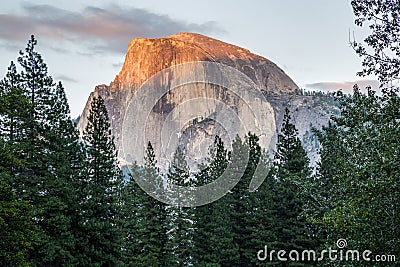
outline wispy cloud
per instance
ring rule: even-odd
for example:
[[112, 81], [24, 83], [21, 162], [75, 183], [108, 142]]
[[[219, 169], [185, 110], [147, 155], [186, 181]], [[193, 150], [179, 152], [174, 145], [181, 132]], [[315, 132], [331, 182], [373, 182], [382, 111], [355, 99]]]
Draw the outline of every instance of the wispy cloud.
[[320, 82], [308, 84], [305, 85], [306, 89], [314, 90], [329, 91], [333, 92], [334, 91], [343, 90], [343, 92], [347, 93], [351, 93], [355, 84], [359, 85], [358, 86], [362, 91], [366, 89], [366, 87], [370, 86], [373, 90], [378, 91], [379, 91], [380, 83], [376, 80], [360, 80], [352, 82], [347, 81], [343, 82]]
[[72, 78], [65, 75], [60, 74], [62, 75], [57, 75], [53, 78], [56, 80], [59, 80], [65, 82], [77, 83], [78, 81]]
[[52, 5], [36, 5], [26, 4], [22, 5], [22, 14], [0, 14], [0, 39], [8, 42], [15, 41], [27, 40], [32, 33], [42, 37], [57, 40], [79, 41], [88, 45], [90, 44], [103, 51], [125, 52], [127, 46], [130, 40], [135, 37], [159, 37], [172, 34], [177, 32], [190, 31], [204, 33], [225, 32], [213, 21], [208, 21], [204, 23], [198, 24], [174, 19], [166, 15], [153, 13], [145, 9], [130, 7], [126, 8], [115, 4], [102, 7], [88, 6], [83, 9], [79, 12], [74, 12], [59, 8]]

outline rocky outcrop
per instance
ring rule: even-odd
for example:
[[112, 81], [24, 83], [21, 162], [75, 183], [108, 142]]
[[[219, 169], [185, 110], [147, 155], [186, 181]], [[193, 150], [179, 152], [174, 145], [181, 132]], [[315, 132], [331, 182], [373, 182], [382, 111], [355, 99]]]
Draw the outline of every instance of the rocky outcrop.
[[240, 70], [248, 76], [266, 92], [274, 94], [293, 93], [297, 86], [277, 65], [263, 57], [251, 53], [249, 50], [198, 34], [192, 33], [180, 33], [162, 38], [136, 38], [131, 41], [128, 46], [128, 51], [122, 69], [115, 79], [109, 86], [113, 89], [122, 90], [128, 88], [136, 88], [153, 75], [162, 70], [169, 67], [187, 62], [202, 61], [220, 62]]
[[[135, 38], [129, 44], [127, 54], [121, 71], [109, 85], [98, 85], [91, 94], [78, 124], [79, 131], [83, 131], [86, 125], [88, 112], [92, 98], [99, 95], [103, 97], [108, 110], [114, 135], [116, 139], [117, 147], [121, 148], [121, 140], [122, 122], [132, 97], [142, 84], [161, 71], [171, 67], [190, 62], [209, 62], [222, 63], [244, 73], [261, 91], [265, 98], [264, 103], [258, 104], [259, 99], [249, 100], [247, 104], [251, 106], [261, 105], [265, 109], [266, 119], [258, 134], [268, 136], [262, 143], [265, 148], [273, 149], [276, 138], [276, 133], [280, 126], [282, 119], [284, 107], [290, 105], [294, 113], [294, 118], [299, 129], [300, 134], [307, 137], [309, 126], [320, 127], [327, 122], [331, 112], [319, 106], [312, 97], [296, 96], [298, 86], [277, 65], [265, 58], [254, 54], [243, 48], [195, 33], [179, 33], [162, 38]], [[195, 98], [206, 94], [217, 101], [221, 101], [233, 109], [244, 118], [251, 120], [251, 115], [247, 109], [238, 103], [237, 99], [222, 92], [221, 88], [196, 84], [183, 91], [176, 90], [172, 93], [162, 97], [152, 111], [154, 119], [153, 124], [154, 135], [147, 138], [155, 145], [156, 155], [161, 153], [160, 145], [156, 136], [167, 118], [171, 118], [171, 127], [175, 127], [179, 116], [174, 109], [182, 104], [185, 99]], [[206, 147], [208, 143], [202, 141], [216, 134], [223, 135], [223, 128], [219, 129], [213, 117], [221, 109], [217, 104], [202, 103], [178, 109], [181, 114], [204, 110], [200, 116], [182, 126], [178, 141], [186, 147], [193, 158], [200, 156], [196, 151], [199, 147]], [[159, 78], [157, 84], [171, 90], [179, 75], [170, 73]], [[134, 156], [139, 163], [143, 157], [143, 153], [139, 152]], [[137, 142], [138, 151], [142, 150], [143, 144]], [[315, 152], [315, 148], [310, 148], [310, 156]], [[246, 133], [238, 132], [240, 136]]]

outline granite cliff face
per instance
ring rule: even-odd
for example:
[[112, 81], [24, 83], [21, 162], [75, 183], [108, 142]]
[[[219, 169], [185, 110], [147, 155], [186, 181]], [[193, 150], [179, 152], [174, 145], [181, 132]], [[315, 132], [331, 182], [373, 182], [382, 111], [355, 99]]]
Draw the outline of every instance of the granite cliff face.
[[[249, 129], [260, 135], [266, 135], [261, 144], [266, 148], [272, 150], [276, 141], [277, 131], [280, 127], [282, 120], [284, 108], [288, 105], [293, 112], [293, 117], [310, 155], [314, 158], [316, 147], [312, 143], [309, 130], [310, 125], [319, 128], [328, 121], [330, 114], [334, 109], [313, 97], [296, 95], [298, 87], [277, 65], [263, 57], [253, 54], [248, 50], [195, 33], [179, 33], [167, 37], [154, 39], [142, 38], [133, 39], [129, 44], [124, 64], [121, 71], [110, 85], [98, 85], [91, 94], [78, 124], [79, 131], [83, 131], [86, 125], [90, 104], [93, 97], [100, 96], [104, 98], [109, 114], [113, 131], [116, 138], [117, 147], [121, 149], [121, 135], [123, 120], [131, 99], [143, 83], [161, 71], [168, 68], [191, 62], [205, 62], [222, 63], [244, 73], [259, 89], [265, 98], [260, 105], [259, 99], [249, 100], [247, 105], [255, 107], [259, 104], [265, 114], [263, 124]], [[154, 144], [157, 156], [161, 155], [160, 140], [157, 136], [163, 127], [180, 129], [178, 141], [181, 145], [185, 146], [191, 158], [201, 157], [209, 143], [203, 140], [211, 140], [214, 135], [223, 135], [224, 129], [218, 124], [213, 116], [226, 108], [218, 106], [221, 101], [245, 119], [252, 120], [250, 112], [231, 95], [219, 87], [214, 85], [194, 84], [184, 89], [174, 88], [179, 78], [179, 73], [169, 72], [157, 78], [157, 84], [171, 92], [163, 96], [156, 104], [152, 110], [152, 117], [151, 126], [154, 133], [145, 137]], [[181, 105], [189, 99], [194, 99], [200, 96], [215, 100], [206, 103], [198, 102], [194, 105]], [[143, 141], [131, 145], [138, 147], [135, 158], [139, 163], [143, 157]], [[184, 123], [179, 122], [186, 114], [198, 114], [197, 116], [185, 119]], [[190, 66], [182, 70], [189, 73], [192, 71]], [[154, 94], [150, 88], [148, 92], [150, 98]], [[246, 133], [238, 130], [239, 136]], [[167, 118], [171, 118], [167, 124], [165, 122]]]
[[263, 88], [267, 92], [275, 94], [286, 93], [290, 93], [298, 87], [280, 68], [270, 61], [260, 56], [253, 54], [248, 50], [211, 38], [199, 34], [189, 33], [179, 33], [163, 38], [150, 39], [146, 38], [137, 38], [132, 40], [128, 46], [128, 51], [122, 69], [110, 86], [112, 89], [119, 89], [134, 88], [140, 85], [154, 74], [168, 67], [188, 62], [203, 61], [220, 62], [237, 69], [243, 72]]

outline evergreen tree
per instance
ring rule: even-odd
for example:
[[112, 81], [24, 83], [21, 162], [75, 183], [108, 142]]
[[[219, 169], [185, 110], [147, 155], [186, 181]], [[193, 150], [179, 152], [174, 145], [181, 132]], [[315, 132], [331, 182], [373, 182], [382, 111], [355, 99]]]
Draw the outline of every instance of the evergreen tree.
[[[277, 148], [274, 158], [274, 167], [270, 174], [272, 178], [272, 200], [273, 204], [272, 211], [273, 223], [272, 230], [277, 240], [270, 245], [277, 249], [282, 249], [286, 251], [296, 250], [301, 251], [315, 248], [315, 244], [310, 233], [305, 219], [302, 215], [305, 203], [305, 185], [310, 174], [309, 160], [305, 151], [297, 135], [297, 130], [291, 122], [290, 111], [286, 107], [280, 134], [278, 136]], [[284, 263], [287, 266], [305, 266], [308, 262], [301, 262], [291, 261]]]
[[[0, 83], [0, 105], [1, 123], [0, 134], [10, 145], [14, 146], [21, 143], [22, 141], [26, 139], [26, 133], [24, 130], [27, 126], [28, 119], [29, 101], [25, 96], [23, 91], [20, 87], [21, 83], [21, 77], [17, 72], [16, 65], [12, 61], [5, 77]], [[18, 153], [16, 149], [15, 153]]]
[[248, 220], [249, 220], [248, 224], [251, 225], [251, 232], [249, 238], [251, 242], [250, 248], [247, 254], [251, 262], [250, 266], [258, 266], [275, 265], [273, 263], [262, 261], [258, 259], [258, 252], [263, 249], [266, 244], [269, 248], [272, 242], [276, 241], [278, 237], [275, 230], [278, 223], [274, 217], [274, 211], [275, 207], [274, 198], [274, 181], [272, 177], [269, 173], [271, 166], [269, 155], [264, 150], [260, 156], [258, 164], [258, 171], [254, 174], [253, 179], [257, 179], [256, 175], [260, 175], [264, 180], [262, 184], [252, 193], [254, 198], [253, 203], [254, 203], [252, 208], [253, 214]]
[[46, 171], [45, 160], [48, 150], [44, 148], [43, 139], [47, 129], [44, 127], [50, 127], [52, 122], [48, 119], [47, 114], [52, 108], [52, 104], [51, 97], [54, 92], [54, 83], [52, 78], [48, 73], [48, 68], [40, 53], [35, 50], [38, 41], [32, 35], [24, 51], [20, 51], [20, 55], [18, 61], [22, 68], [20, 76], [21, 80], [20, 86], [23, 90], [25, 95], [30, 99], [29, 112], [29, 121], [27, 126], [28, 144], [26, 151], [29, 164], [28, 169], [30, 182], [33, 190], [38, 191], [43, 190], [35, 185], [40, 184], [41, 176], [45, 176]]
[[310, 174], [309, 160], [306, 152], [302, 146], [299, 138], [297, 130], [295, 126], [291, 121], [290, 110], [286, 108], [281, 128], [281, 132], [278, 136], [277, 150], [276, 151], [274, 157], [277, 162], [278, 170], [282, 176], [286, 172], [290, 174], [293, 173], [306, 176]]
[[32, 219], [32, 207], [25, 201], [18, 200], [16, 195], [11, 188], [5, 181], [6, 173], [0, 173], [0, 266], [28, 266], [27, 256], [30, 251], [37, 240], [37, 229]]
[[[253, 266], [252, 263], [256, 257], [259, 248], [255, 247], [254, 231], [258, 231], [259, 224], [254, 220], [258, 205], [257, 194], [250, 192], [249, 187], [259, 161], [261, 156], [261, 149], [258, 143], [258, 137], [255, 135], [250, 133], [246, 136], [246, 140], [243, 142], [238, 138], [233, 142], [232, 147], [231, 160], [238, 169], [239, 170], [245, 170], [239, 182], [232, 190], [233, 196], [233, 211], [232, 215], [233, 223], [234, 241], [239, 253], [238, 261], [232, 265], [234, 266]], [[247, 154], [247, 157], [243, 156]], [[234, 171], [235, 176], [237, 175]]]
[[[194, 236], [194, 240], [193, 260], [196, 266], [204, 266], [213, 264], [217, 266], [218, 258], [216, 254], [216, 245], [213, 241], [215, 227], [215, 223], [213, 214], [215, 201], [205, 205], [196, 207], [195, 214], [195, 225], [196, 231]], [[217, 160], [221, 165], [226, 164], [223, 160], [227, 161], [226, 155], [226, 151], [224, 151], [224, 147], [218, 148], [217, 142], [220, 142], [220, 138], [216, 135], [213, 147], [210, 147], [210, 158], [206, 163], [199, 166], [201, 170], [196, 176], [196, 186], [198, 187], [212, 182], [221, 174], [212, 167], [213, 163], [211, 159]], [[214, 167], [218, 167], [214, 163]]]
[[135, 163], [129, 166], [126, 176], [130, 179], [125, 180], [123, 184], [121, 197], [122, 207], [121, 213], [122, 215], [123, 240], [122, 245], [122, 257], [123, 261], [126, 266], [140, 266], [142, 253], [141, 250], [141, 241], [142, 237], [139, 233], [139, 229], [141, 229], [141, 223], [144, 219], [140, 219], [143, 207], [142, 202], [145, 192], [136, 182], [136, 180], [143, 176], [143, 167]]
[[[238, 254], [233, 242], [233, 236], [231, 215], [232, 211], [232, 193], [228, 194], [214, 202], [202, 206], [196, 207], [195, 214], [195, 225], [196, 231], [194, 237], [194, 241], [193, 260], [196, 266], [231, 266], [231, 263], [236, 261]], [[215, 136], [214, 144], [210, 147], [209, 158], [205, 165], [201, 166], [202, 171], [196, 175], [196, 185], [199, 186], [210, 183], [222, 175], [226, 170], [228, 162], [228, 154], [221, 137]]]
[[2, 145], [3, 145], [2, 149], [4, 152], [2, 156], [2, 167], [9, 173], [14, 175], [8, 176], [10, 180], [8, 183], [16, 187], [17, 183], [14, 181], [17, 174], [23, 169], [26, 158], [24, 154], [26, 150], [27, 131], [26, 130], [29, 119], [29, 111], [30, 102], [25, 96], [23, 90], [19, 87], [21, 82], [20, 76], [17, 72], [16, 65], [12, 61], [4, 79], [0, 83], [0, 137], [3, 141]]
[[154, 198], [137, 185], [136, 179], [152, 180], [157, 182], [158, 186], [163, 186], [161, 177], [158, 169], [156, 166], [156, 161], [154, 151], [150, 142], [148, 142], [145, 158], [145, 165], [143, 169], [136, 166], [132, 166], [131, 178], [124, 189], [126, 210], [124, 218], [127, 220], [126, 249], [127, 264], [134, 266], [141, 266], [145, 267], [150, 266], [165, 266], [164, 262], [165, 254], [165, 245], [167, 240], [166, 229], [166, 205]]
[[[147, 193], [146, 194], [147, 201], [145, 202], [147, 211], [147, 222], [146, 220], [147, 236], [148, 240], [146, 246], [148, 253], [146, 253], [148, 258], [145, 262], [149, 267], [150, 263], [153, 266], [165, 266], [165, 262], [166, 250], [165, 246], [167, 241], [167, 236], [166, 232], [167, 228], [166, 222], [167, 218], [166, 204], [156, 199]], [[157, 163], [152, 145], [148, 142], [145, 158], [144, 178], [147, 180], [151, 180], [156, 182], [156, 186], [154, 194], [160, 194], [163, 187], [163, 180], [156, 165]]]
[[8, 148], [2, 138], [0, 138], [0, 158], [2, 159], [0, 162], [0, 266], [28, 266], [28, 255], [33, 250], [34, 246], [38, 241], [38, 229], [33, 220], [32, 207], [28, 202], [19, 199], [10, 185], [10, 182], [13, 175], [12, 171], [10, 169], [16, 170], [20, 167], [19, 160], [15, 159], [15, 155]]
[[[249, 204], [247, 200], [250, 192], [248, 192], [248, 185], [244, 179], [244, 174], [240, 176], [240, 180], [236, 186], [232, 189], [233, 199], [232, 205], [233, 209], [232, 217], [234, 237], [234, 243], [238, 250], [238, 255], [237, 262], [233, 262], [233, 266], [248, 266], [249, 262], [244, 259], [243, 253], [245, 248], [243, 238], [245, 235], [249, 234], [245, 226], [246, 222], [246, 218], [248, 215], [248, 208]], [[242, 171], [247, 168], [249, 149], [246, 143], [244, 142], [237, 136], [232, 145], [232, 151], [230, 154], [230, 159], [231, 163], [234, 168], [230, 174], [234, 177], [236, 177], [244, 172]]]
[[80, 232], [77, 224], [79, 220], [81, 211], [82, 191], [84, 157], [82, 145], [79, 139], [75, 126], [70, 117], [70, 112], [69, 107], [63, 86], [60, 81], [57, 85], [54, 92], [50, 97], [52, 109], [48, 112], [47, 116], [51, 124], [45, 127], [45, 147], [49, 150], [47, 158], [49, 167], [51, 167], [50, 180], [46, 188], [51, 188], [49, 195], [45, 200], [46, 209], [49, 209], [48, 222], [50, 226], [49, 233], [53, 241], [48, 242], [43, 253], [48, 253], [48, 251], [54, 251], [54, 257], [58, 261], [50, 261], [66, 265], [77, 265], [81, 260], [81, 253], [77, 248], [77, 243], [79, 242]]
[[59, 223], [50, 219], [54, 214], [51, 209], [58, 204], [58, 200], [56, 196], [52, 200], [52, 195], [54, 187], [51, 183], [55, 180], [51, 172], [51, 167], [48, 158], [50, 151], [46, 146], [46, 131], [50, 127], [51, 123], [46, 116], [51, 109], [50, 98], [53, 92], [53, 80], [48, 74], [46, 65], [41, 56], [35, 49], [37, 42], [33, 35], [31, 37], [24, 52], [20, 50], [20, 55], [18, 61], [22, 68], [20, 76], [21, 81], [19, 85], [30, 102], [28, 116], [26, 131], [26, 139], [23, 154], [26, 163], [22, 171], [21, 175], [16, 176], [15, 184], [19, 197], [32, 202], [34, 209], [34, 216], [41, 230], [40, 243], [36, 249], [31, 253], [30, 257], [35, 264], [40, 265], [50, 264], [56, 257], [56, 250], [59, 246], [52, 244], [51, 235], [56, 231], [49, 225]]
[[77, 135], [69, 115], [69, 109], [64, 90], [60, 84], [56, 87], [40, 54], [35, 49], [37, 42], [32, 35], [24, 52], [21, 51], [18, 60], [22, 68], [22, 73], [17, 73], [15, 64], [11, 63], [8, 73], [1, 83], [1, 101], [3, 105], [1, 120], [2, 137], [4, 137], [6, 149], [13, 154], [12, 161], [7, 161], [10, 185], [15, 188], [18, 199], [30, 202], [33, 206], [32, 215], [40, 230], [38, 243], [29, 255], [32, 265], [73, 265], [75, 261], [74, 256], [74, 236], [72, 224], [76, 217], [76, 201], [72, 200], [76, 190], [75, 185], [72, 180], [76, 173], [72, 170], [77, 166], [73, 161], [78, 162], [76, 153], [79, 148]]
[[[166, 266], [188, 266], [192, 264], [192, 259], [191, 255], [193, 250], [194, 220], [194, 208], [184, 207], [181, 205], [183, 196], [170, 194], [172, 205], [167, 206], [167, 234], [168, 240], [166, 246]], [[167, 174], [168, 184], [173, 184], [179, 186], [193, 186], [194, 184], [193, 178], [190, 176], [189, 169], [183, 152], [179, 146], [174, 154], [173, 160]]]
[[92, 98], [91, 107], [89, 113], [87, 126], [84, 132], [83, 138], [86, 143], [87, 163], [86, 167], [87, 181], [85, 190], [86, 198], [83, 203], [83, 217], [81, 223], [87, 237], [86, 244], [84, 248], [89, 261], [82, 265], [101, 266], [114, 266], [120, 264], [122, 239], [120, 211], [121, 207], [120, 198], [120, 193], [122, 181], [122, 174], [117, 164], [116, 151], [113, 137], [111, 132], [107, 109], [102, 98]]

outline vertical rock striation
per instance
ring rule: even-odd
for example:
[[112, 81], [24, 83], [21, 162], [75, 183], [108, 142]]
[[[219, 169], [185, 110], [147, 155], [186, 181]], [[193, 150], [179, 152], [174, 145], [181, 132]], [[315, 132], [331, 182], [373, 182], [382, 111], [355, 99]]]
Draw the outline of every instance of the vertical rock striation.
[[[308, 130], [310, 125], [319, 128], [328, 121], [331, 112], [325, 107], [320, 106], [315, 100], [310, 97], [296, 95], [298, 87], [288, 75], [274, 63], [263, 57], [254, 54], [246, 49], [195, 33], [179, 33], [162, 38], [135, 38], [129, 43], [125, 61], [121, 70], [110, 85], [98, 85], [89, 97], [78, 124], [79, 131], [83, 131], [86, 125], [88, 112], [91, 100], [94, 96], [102, 96], [108, 109], [112, 128], [116, 139], [117, 147], [121, 149], [121, 136], [122, 122], [129, 103], [133, 95], [143, 83], [164, 69], [186, 63], [199, 61], [221, 63], [236, 69], [248, 76], [262, 92], [271, 109], [266, 111], [270, 115], [266, 117], [265, 125], [271, 132], [270, 137], [262, 142], [266, 149], [273, 149], [276, 139], [276, 132], [280, 127], [285, 106], [291, 105], [291, 109], [300, 133], [303, 137], [309, 134]], [[177, 77], [171, 74], [163, 76], [158, 83], [174, 90], [159, 100], [153, 109], [154, 136], [149, 135], [149, 141], [155, 142], [156, 155], [160, 153], [160, 148], [156, 136], [168, 115], [178, 118], [175, 109], [181, 105], [185, 99], [194, 98], [207, 95], [215, 100], [224, 102], [245, 118], [251, 119], [251, 114], [246, 114], [247, 110], [241, 106], [236, 99], [219, 88], [211, 85], [194, 84], [184, 90], [172, 88]], [[202, 153], [209, 143], [203, 140], [211, 140], [214, 134], [223, 134], [224, 129], [218, 126], [212, 118], [213, 114], [219, 111], [218, 105], [209, 105], [209, 103], [200, 104], [191, 106], [185, 106], [178, 110], [182, 113], [196, 113], [197, 110], [204, 113], [193, 121], [184, 123], [180, 133], [179, 142], [186, 147], [192, 158], [200, 158]], [[309, 152], [311, 156], [315, 155], [315, 147], [309, 144], [305, 137], [305, 144], [309, 146]], [[139, 163], [142, 159], [142, 152], [134, 156]], [[246, 133], [237, 133], [241, 135]]]

